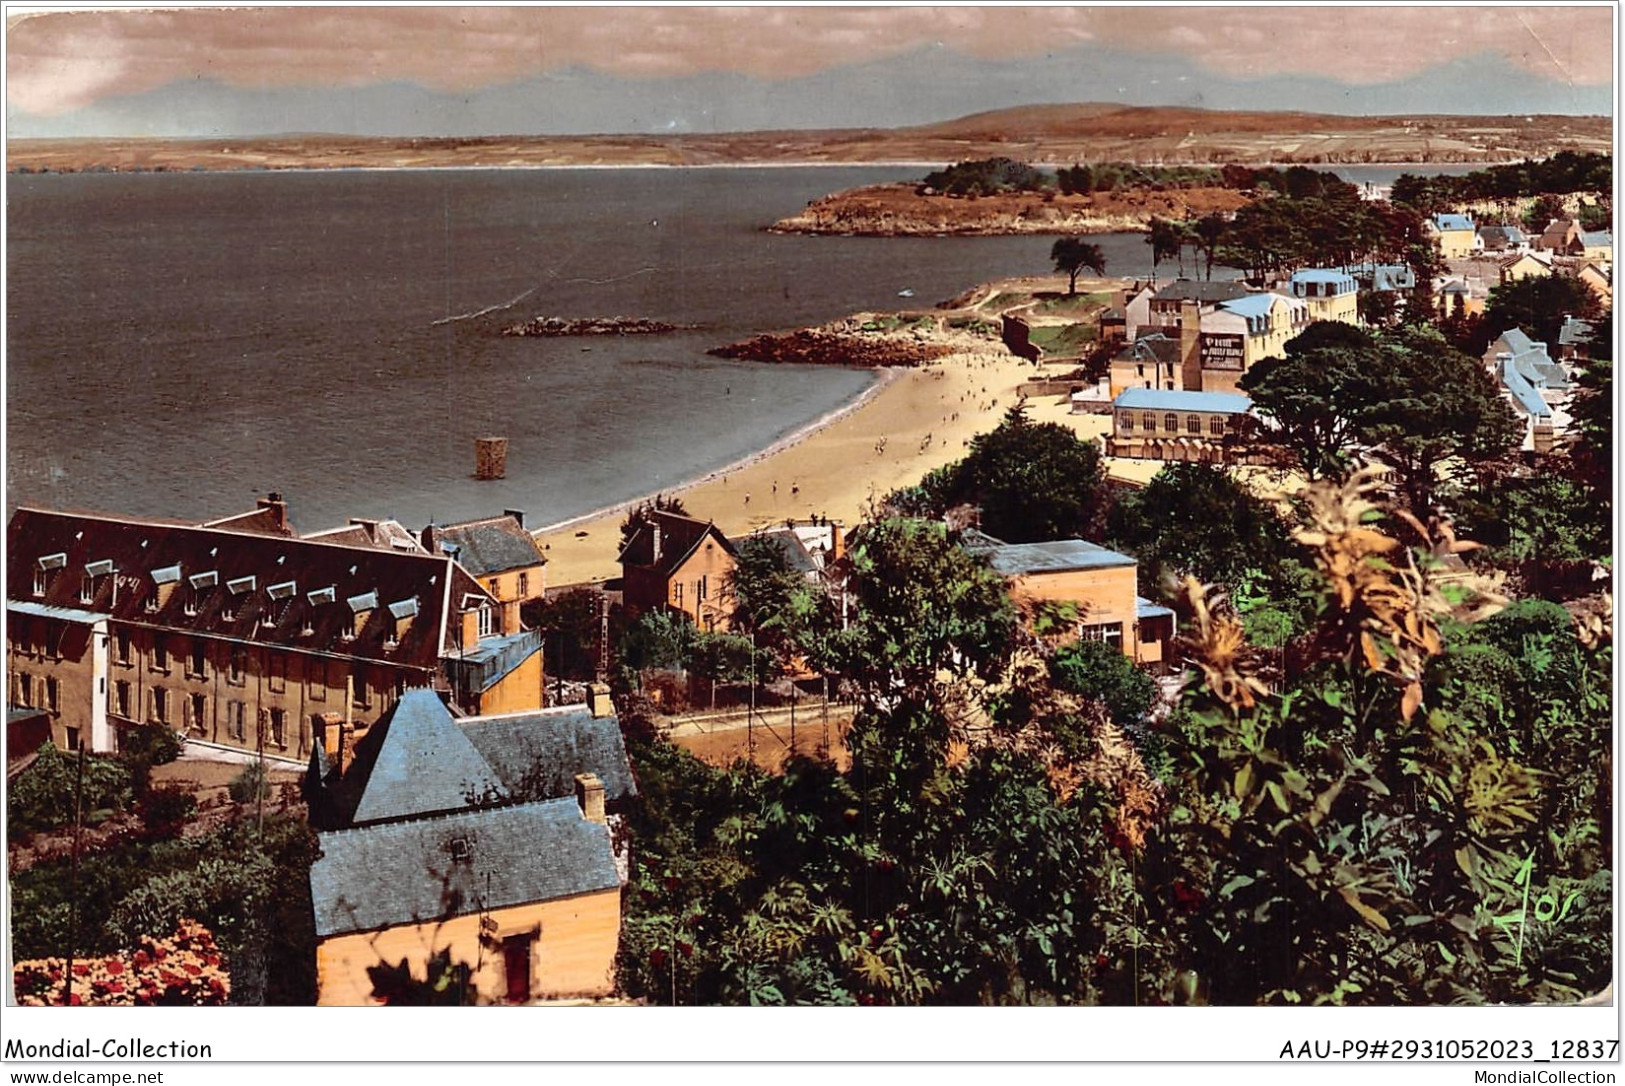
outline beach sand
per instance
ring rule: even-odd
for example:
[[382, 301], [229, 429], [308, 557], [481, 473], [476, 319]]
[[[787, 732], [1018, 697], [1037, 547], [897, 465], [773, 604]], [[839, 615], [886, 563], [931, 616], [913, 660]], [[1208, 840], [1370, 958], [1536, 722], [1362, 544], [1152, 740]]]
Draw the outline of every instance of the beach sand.
[[[980, 341], [975, 348], [918, 368], [883, 370], [878, 384], [859, 403], [741, 463], [690, 485], [662, 492], [679, 497], [692, 516], [714, 521], [730, 538], [792, 518], [827, 517], [853, 528], [890, 491], [915, 483], [929, 471], [964, 457], [973, 436], [993, 430], [1018, 399], [1017, 386], [1043, 375], [1043, 369], [1007, 353], [999, 344]], [[628, 505], [536, 532], [548, 560], [546, 576], [549, 588], [600, 581], [618, 576], [619, 527]], [[1060, 423], [1095, 441], [1109, 430], [1110, 415], [1072, 415], [1064, 396], [1044, 396], [1027, 401], [1031, 421]], [[1113, 476], [1144, 481], [1161, 465], [1154, 462], [1109, 461]], [[1118, 281], [1079, 282], [1079, 290], [1111, 289]], [[964, 339], [944, 340], [963, 347]]]

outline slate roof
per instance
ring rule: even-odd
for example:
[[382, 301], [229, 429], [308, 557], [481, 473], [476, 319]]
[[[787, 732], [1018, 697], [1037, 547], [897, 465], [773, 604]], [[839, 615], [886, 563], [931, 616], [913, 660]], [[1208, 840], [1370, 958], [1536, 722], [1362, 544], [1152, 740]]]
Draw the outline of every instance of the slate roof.
[[483, 693], [490, 689], [534, 655], [543, 651], [542, 635], [540, 631], [521, 631], [514, 634], [483, 638], [472, 648], [447, 656], [444, 662], [448, 674], [463, 684], [462, 689], [471, 689]]
[[[677, 570], [708, 536], [713, 536], [731, 554], [735, 554], [733, 546], [713, 523], [662, 511], [647, 513], [645, 522], [623, 548], [619, 560], [624, 565], [650, 569], [668, 577]], [[660, 546], [656, 556], [654, 544], [656, 528], [659, 532]]]
[[364, 518], [351, 518], [347, 525], [306, 534], [302, 538], [346, 545], [398, 550], [412, 553], [428, 553], [416, 537], [400, 523], [392, 519], [375, 520]]
[[[110, 614], [114, 619], [183, 632], [365, 659], [426, 670], [437, 669], [443, 650], [447, 595], [455, 609], [468, 594], [489, 602], [485, 589], [446, 558], [261, 534], [112, 516], [21, 508], [10, 519], [7, 544], [8, 592], [13, 599], [62, 608]], [[32, 573], [40, 557], [64, 554], [64, 565], [52, 574], [43, 597], [31, 595]], [[101, 577], [93, 601], [80, 601], [80, 590], [87, 566], [111, 561], [114, 575]], [[157, 577], [179, 567], [179, 579], [160, 608], [146, 610]], [[382, 604], [357, 631], [349, 599], [375, 593]], [[417, 615], [396, 642], [397, 625], [387, 606], [415, 599]], [[274, 599], [269, 587], [292, 584]]]
[[1273, 309], [1279, 296], [1271, 293], [1262, 293], [1223, 302], [1220, 306], [1222, 310], [1246, 317], [1254, 318], [1267, 316]]
[[1434, 219], [1434, 224], [1440, 232], [1449, 231], [1475, 231], [1475, 224], [1469, 216], [1457, 214], [1437, 214]]
[[1184, 279], [1177, 279], [1165, 286], [1158, 288], [1153, 297], [1153, 301], [1195, 301], [1201, 303], [1215, 303], [1245, 297], [1251, 293], [1244, 284], [1234, 281], [1207, 281]]
[[1591, 323], [1572, 316], [1565, 316], [1564, 321], [1559, 333], [1559, 345], [1564, 346], [1578, 346], [1591, 343], [1593, 339], [1594, 329]]
[[1413, 290], [1416, 284], [1414, 271], [1406, 264], [1364, 264], [1351, 267], [1350, 271], [1358, 281], [1371, 283], [1370, 289], [1379, 291]]
[[1171, 617], [1175, 614], [1170, 608], [1155, 604], [1145, 598], [1136, 596], [1135, 600], [1136, 606], [1136, 618], [1141, 619], [1160, 617]]
[[1510, 358], [1506, 358], [1501, 361], [1500, 376], [1503, 384], [1514, 400], [1525, 413], [1539, 417], [1548, 417], [1553, 413], [1538, 390], [1519, 371]]
[[1242, 394], [1172, 390], [1144, 389], [1125, 389], [1113, 403], [1113, 408], [1210, 412], [1215, 413], [1238, 414], [1248, 412], [1251, 406], [1250, 398]]
[[1180, 345], [1178, 340], [1161, 332], [1150, 332], [1139, 337], [1115, 356], [1114, 361], [1154, 361], [1165, 364], [1174, 364], [1180, 362]]
[[613, 716], [594, 718], [584, 706], [494, 717], [469, 718], [456, 725], [486, 760], [511, 794], [534, 798], [554, 798], [575, 796], [575, 775], [595, 772], [605, 786], [605, 800], [611, 803], [637, 795], [637, 787], [631, 771], [618, 720]]
[[471, 573], [478, 577], [542, 565], [546, 560], [532, 537], [512, 515], [494, 517], [448, 525], [431, 525], [424, 529], [423, 545], [432, 554], [444, 554], [448, 545], [457, 548], [455, 556], [458, 562]]
[[1009, 544], [976, 530], [967, 530], [961, 534], [960, 545], [966, 552], [986, 556], [992, 569], [1006, 577], [1047, 572], [1061, 572], [1129, 566], [1137, 564], [1133, 558], [1080, 539], [1020, 544]]
[[1496, 247], [1514, 246], [1527, 243], [1528, 238], [1518, 227], [1509, 225], [1482, 226], [1478, 230], [1480, 237], [1484, 239], [1487, 249], [1493, 242]]
[[1612, 248], [1612, 238], [1611, 231], [1582, 231], [1580, 237], [1582, 245], [1587, 248], [1604, 247]]
[[1356, 282], [1350, 273], [1335, 269], [1306, 268], [1295, 271], [1288, 281], [1294, 285], [1308, 283], [1327, 284], [1338, 287], [1344, 292], [1353, 292], [1356, 288]]
[[318, 836], [322, 856], [311, 867], [310, 880], [317, 938], [376, 930], [614, 889], [620, 886], [608, 826], [585, 820], [574, 798], [463, 812], [434, 818], [323, 833]]
[[793, 530], [781, 527], [757, 532], [730, 540], [736, 549], [747, 540], [761, 540], [779, 551], [784, 558], [790, 570], [805, 575], [819, 572], [822, 565]]
[[360, 787], [351, 819], [356, 824], [405, 819], [469, 808], [472, 797], [506, 798], [506, 790], [495, 772], [456, 724], [438, 696], [431, 690], [407, 690], [396, 704], [370, 728], [356, 746], [355, 762], [346, 773], [345, 783]]

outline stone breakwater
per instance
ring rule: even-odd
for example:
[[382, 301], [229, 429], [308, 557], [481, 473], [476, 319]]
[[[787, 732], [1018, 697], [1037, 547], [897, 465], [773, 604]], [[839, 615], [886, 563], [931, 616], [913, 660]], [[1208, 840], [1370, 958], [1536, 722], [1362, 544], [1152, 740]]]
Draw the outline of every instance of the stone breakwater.
[[868, 368], [921, 366], [955, 353], [955, 348], [944, 343], [908, 336], [861, 334], [822, 330], [805, 329], [791, 332], [758, 335], [737, 343], [711, 349], [708, 353], [722, 358], [769, 363], [846, 366]]
[[637, 335], [662, 335], [693, 327], [643, 318], [616, 316], [604, 318], [567, 319], [556, 317], [539, 317], [503, 329], [502, 334], [506, 336], [565, 337], [578, 336]]

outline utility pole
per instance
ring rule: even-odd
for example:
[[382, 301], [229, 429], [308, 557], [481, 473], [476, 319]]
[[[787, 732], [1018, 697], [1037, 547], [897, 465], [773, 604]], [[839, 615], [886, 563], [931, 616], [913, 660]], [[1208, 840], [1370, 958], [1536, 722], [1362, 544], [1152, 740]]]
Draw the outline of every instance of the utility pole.
[[78, 905], [77, 886], [83, 823], [83, 791], [85, 760], [85, 749], [83, 743], [78, 746], [76, 772], [74, 832], [70, 870], [70, 906], [69, 933], [62, 1005], [71, 1005], [74, 957], [77, 939]]

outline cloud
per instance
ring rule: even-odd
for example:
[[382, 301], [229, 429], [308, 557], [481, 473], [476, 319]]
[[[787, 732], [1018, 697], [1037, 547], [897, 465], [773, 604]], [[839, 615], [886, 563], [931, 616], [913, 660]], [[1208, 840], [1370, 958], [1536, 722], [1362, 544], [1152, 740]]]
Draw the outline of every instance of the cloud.
[[52, 12], [13, 17], [8, 27], [9, 108], [43, 116], [63, 115], [110, 97], [134, 95], [183, 80], [211, 79], [236, 88], [353, 88], [401, 81], [457, 94], [576, 68], [640, 80], [724, 71], [766, 80], [787, 80], [906, 55], [934, 46], [988, 61], [1038, 57], [1088, 42], [1137, 53], [1176, 55], [1196, 69], [1247, 80], [1283, 74], [1322, 74], [1354, 85], [1392, 82], [1459, 58], [1491, 53], [1528, 72], [1565, 84], [1605, 85], [1613, 72], [1612, 10], [1608, 7], [1334, 8], [909, 7], [821, 8], [775, 6], [740, 8], [581, 7], [180, 9]]

